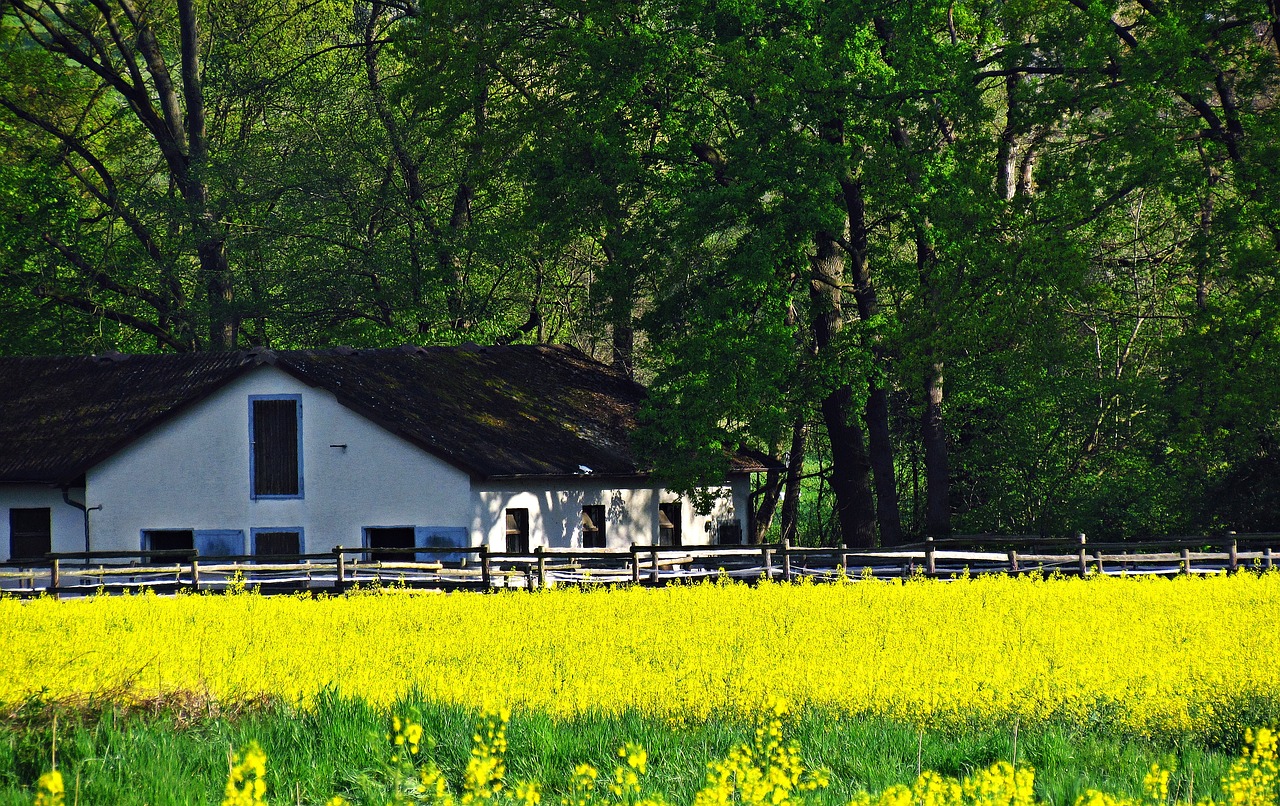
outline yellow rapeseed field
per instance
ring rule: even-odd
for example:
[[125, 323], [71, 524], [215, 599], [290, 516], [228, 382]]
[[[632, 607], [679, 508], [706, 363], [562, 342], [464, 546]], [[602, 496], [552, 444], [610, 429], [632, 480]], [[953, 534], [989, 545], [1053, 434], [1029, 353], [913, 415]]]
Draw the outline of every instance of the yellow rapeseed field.
[[427, 698], [476, 706], [489, 702], [565, 716], [592, 710], [613, 713], [630, 708], [673, 719], [758, 710], [769, 698], [931, 725], [1054, 718], [1100, 720], [1139, 734], [1183, 735], [1242, 718], [1242, 703], [1280, 699], [1280, 573], [1174, 579], [1051, 579], [986, 577], [954, 582], [720, 585], [530, 593], [419, 595], [396, 592], [329, 598], [239, 596], [107, 597], [70, 601], [0, 599], [0, 704], [43, 692], [53, 699], [98, 694], [144, 697], [181, 690], [226, 699], [268, 694], [303, 703], [326, 689], [386, 704], [414, 690]]

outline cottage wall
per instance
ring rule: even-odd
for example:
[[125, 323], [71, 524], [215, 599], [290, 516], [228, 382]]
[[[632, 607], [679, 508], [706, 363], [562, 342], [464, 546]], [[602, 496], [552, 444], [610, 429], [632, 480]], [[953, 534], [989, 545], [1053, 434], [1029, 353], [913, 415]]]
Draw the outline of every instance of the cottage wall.
[[[252, 529], [302, 529], [304, 552], [325, 552], [337, 545], [360, 546], [364, 527], [423, 527], [468, 528], [472, 521], [469, 475], [416, 447], [341, 405], [331, 393], [308, 385], [277, 369], [266, 365], [243, 376], [88, 471], [86, 490], [90, 505], [103, 507], [91, 513], [91, 533], [94, 550], [139, 550], [144, 529], [242, 530], [247, 553]], [[252, 499], [250, 490], [249, 395], [301, 395], [303, 497], [286, 499]]]
[[[0, 562], [9, 561], [11, 544], [10, 523], [11, 509], [45, 508], [49, 510], [51, 533], [51, 550], [56, 552], [84, 551], [84, 516], [82, 511], [64, 502], [61, 490], [47, 485], [5, 484], [0, 486]], [[68, 494], [73, 501], [83, 502], [84, 490], [72, 487]]]
[[530, 518], [530, 549], [539, 545], [551, 547], [581, 547], [583, 543], [582, 506], [596, 504], [605, 506], [607, 524], [606, 535], [608, 548], [626, 548], [634, 543], [648, 545], [658, 541], [659, 503], [682, 501], [682, 544], [687, 545], [705, 545], [714, 542], [717, 524], [737, 519], [745, 536], [749, 478], [743, 474], [718, 491], [720, 495], [710, 513], [700, 516], [689, 499], [645, 483], [643, 479], [625, 481], [576, 477], [571, 487], [565, 480], [518, 480], [477, 484], [473, 496], [472, 532], [478, 543], [487, 543], [495, 550], [506, 549], [506, 508], [528, 508]]

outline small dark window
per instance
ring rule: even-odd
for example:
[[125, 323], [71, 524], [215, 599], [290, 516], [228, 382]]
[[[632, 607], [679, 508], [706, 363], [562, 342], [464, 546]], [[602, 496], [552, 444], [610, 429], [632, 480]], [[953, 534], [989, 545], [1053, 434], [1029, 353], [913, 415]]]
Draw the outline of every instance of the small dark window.
[[525, 508], [508, 508], [505, 512], [506, 538], [506, 551], [517, 553], [526, 553], [530, 551], [529, 540], [529, 510]]
[[415, 529], [411, 527], [393, 527], [389, 528], [367, 528], [366, 533], [369, 548], [383, 550], [370, 553], [371, 558], [388, 560], [411, 561], [415, 560], [415, 554], [412, 550], [415, 546]]
[[659, 503], [659, 545], [670, 546], [681, 546], [681, 533], [682, 515], [680, 502]]
[[584, 548], [604, 548], [607, 544], [605, 509], [604, 505], [587, 505], [582, 508], [582, 515], [583, 537], [582, 544]]
[[299, 401], [295, 399], [256, 399], [251, 400], [252, 429], [253, 491], [254, 497], [295, 497], [301, 494], [301, 482], [299, 446]]
[[10, 510], [10, 550], [9, 555], [11, 560], [20, 560], [41, 559], [52, 550], [51, 541], [51, 508], [16, 508]]
[[293, 530], [283, 530], [279, 531], [256, 531], [253, 536], [254, 543], [253, 548], [255, 556], [266, 556], [297, 555], [301, 554], [301, 543], [300, 532]]
[[[144, 551], [194, 550], [194, 534], [192, 530], [146, 530], [144, 534]], [[175, 558], [152, 558], [149, 562], [168, 563], [174, 562]]]
[[739, 545], [743, 543], [743, 537], [741, 525], [739, 521], [735, 519], [720, 521], [717, 525], [717, 543], [724, 545]]

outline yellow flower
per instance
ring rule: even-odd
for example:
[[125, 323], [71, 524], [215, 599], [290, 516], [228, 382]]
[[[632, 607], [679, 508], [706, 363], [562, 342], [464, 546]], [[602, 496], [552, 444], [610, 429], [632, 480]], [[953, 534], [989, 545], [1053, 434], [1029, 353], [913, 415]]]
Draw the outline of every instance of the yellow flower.
[[257, 742], [253, 742], [234, 758], [228, 777], [224, 792], [223, 806], [265, 806], [266, 782], [266, 756]]
[[65, 788], [61, 773], [57, 770], [53, 770], [40, 776], [37, 783], [37, 792], [34, 806], [64, 806]]
[[624, 758], [628, 766], [640, 774], [644, 774], [646, 770], [647, 760], [647, 751], [640, 745], [635, 743], [627, 742], [618, 752], [619, 757]]

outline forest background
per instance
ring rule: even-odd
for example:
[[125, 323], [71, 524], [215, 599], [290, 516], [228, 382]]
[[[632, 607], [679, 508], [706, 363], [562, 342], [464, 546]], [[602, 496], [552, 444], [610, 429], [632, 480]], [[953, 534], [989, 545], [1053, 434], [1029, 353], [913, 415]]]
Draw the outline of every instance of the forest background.
[[724, 448], [747, 444], [786, 463], [756, 498], [761, 534], [865, 546], [957, 531], [1126, 537], [1211, 530], [1280, 531], [1280, 113], [1280, 0], [66, 0], [0, 0], [0, 353], [23, 354], [481, 343], [569, 342], [651, 386], [651, 404], [639, 442], [672, 486], [686, 488], [723, 472]]

